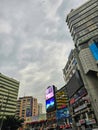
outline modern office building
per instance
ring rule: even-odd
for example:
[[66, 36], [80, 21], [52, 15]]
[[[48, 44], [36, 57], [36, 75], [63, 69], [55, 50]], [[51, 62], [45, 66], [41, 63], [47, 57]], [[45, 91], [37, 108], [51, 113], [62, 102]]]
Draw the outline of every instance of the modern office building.
[[29, 118], [30, 117], [39, 115], [38, 114], [38, 106], [37, 99], [32, 97], [33, 96], [26, 96], [24, 97], [20, 97], [17, 102], [17, 104], [16, 115], [22, 118], [24, 118], [25, 122], [27, 118], [28, 120]]
[[0, 117], [8, 115], [15, 115], [16, 109], [17, 100], [19, 87], [19, 81], [18, 81], [14, 79], [4, 75], [1, 73], [0, 74]]
[[[76, 56], [79, 71], [81, 75], [83, 81], [84, 87], [87, 91], [87, 98], [84, 98], [88, 100], [88, 98], [89, 97], [90, 102], [88, 101], [88, 105], [90, 103], [92, 107], [93, 109], [89, 111], [94, 111], [94, 113], [96, 117], [97, 123], [98, 121], [98, 86], [97, 88], [98, 82], [98, 0], [90, 0], [78, 8], [76, 9], [72, 9], [70, 13], [67, 16], [66, 21], [70, 30], [71, 34], [72, 37], [75, 44]], [[78, 108], [78, 105], [75, 106], [79, 109], [75, 109], [75, 112], [78, 112], [81, 107], [83, 108], [83, 106], [82, 106]], [[86, 124], [90, 124], [90, 121], [91, 120], [86, 120]], [[82, 123], [85, 124], [84, 122], [85, 120], [81, 120]], [[74, 102], [74, 100], [70, 101], [73, 102]], [[83, 116], [80, 118], [83, 119]], [[86, 104], [85, 107], [87, 107]], [[92, 123], [93, 121], [93, 120], [91, 121]], [[85, 115], [84, 118], [85, 119]], [[88, 119], [88, 117], [86, 118]], [[77, 120], [79, 120], [78, 118]], [[78, 92], [79, 94], [79, 91]]]

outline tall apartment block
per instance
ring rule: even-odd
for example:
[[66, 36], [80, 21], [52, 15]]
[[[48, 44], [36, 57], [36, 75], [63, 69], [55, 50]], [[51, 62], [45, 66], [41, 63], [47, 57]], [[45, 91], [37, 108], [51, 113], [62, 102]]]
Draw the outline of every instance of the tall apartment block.
[[77, 55], [77, 60], [79, 67], [79, 68], [83, 81], [85, 87], [89, 96], [91, 104], [92, 104], [93, 109], [96, 116], [97, 122], [98, 122], [98, 85], [98, 0], [90, 0], [78, 8], [76, 9], [72, 9], [70, 13], [67, 16], [66, 21], [70, 30], [71, 34], [72, 37], [74, 42]]
[[38, 114], [38, 106], [37, 99], [32, 97], [33, 96], [26, 96], [24, 97], [20, 97], [18, 101], [17, 102], [17, 106], [16, 115], [20, 117], [25, 119], [26, 121], [26, 118], [33, 116], [37, 116]]
[[16, 109], [17, 100], [19, 87], [19, 81], [18, 81], [14, 79], [4, 75], [0, 73], [0, 117], [8, 115], [15, 115]]

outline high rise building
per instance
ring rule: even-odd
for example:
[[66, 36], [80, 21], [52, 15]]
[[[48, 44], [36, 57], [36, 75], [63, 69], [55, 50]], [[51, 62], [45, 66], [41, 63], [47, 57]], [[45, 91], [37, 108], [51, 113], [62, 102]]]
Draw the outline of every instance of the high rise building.
[[42, 103], [38, 103], [38, 115], [42, 114]]
[[23, 97], [20, 97], [17, 102], [17, 106], [16, 115], [20, 117], [25, 119], [26, 121], [26, 118], [33, 116], [37, 116], [38, 114], [38, 106], [37, 99], [32, 97], [33, 96], [27, 96]]
[[[84, 86], [86, 89], [95, 114], [96, 115], [97, 123], [98, 121], [98, 86], [97, 88], [98, 82], [98, 0], [90, 0], [78, 8], [74, 10], [73, 8], [70, 13], [67, 16], [66, 21], [70, 30], [72, 36], [75, 44], [75, 47], [77, 55], [77, 60], [79, 67], [80, 72], [83, 80]], [[77, 111], [77, 110], [78, 109], [74, 110]]]
[[74, 10], [73, 8], [70, 13], [67, 15], [67, 19], [66, 20], [68, 25], [76, 47], [80, 46], [85, 43], [86, 43], [92, 38], [96, 36], [98, 36], [98, 0], [89, 0], [89, 1], [78, 8]]
[[0, 73], [0, 115], [1, 117], [7, 115], [15, 115], [16, 109], [17, 100], [19, 87], [19, 81], [15, 80], [16, 79], [11, 78]]
[[[91, 105], [93, 103], [90, 100], [90, 98], [88, 94], [87, 89], [86, 90], [85, 85], [81, 76], [79, 64], [77, 63], [79, 63], [77, 57], [76, 49], [72, 50], [69, 57], [64, 69], [63, 68], [63, 73], [65, 76], [66, 78], [66, 75], [71, 73], [71, 75], [72, 76], [68, 77], [68, 81], [66, 85], [66, 88], [69, 99], [69, 108], [68, 106], [72, 120], [72, 123], [74, 127], [78, 127], [87, 125], [88, 128], [90, 124], [91, 125], [95, 125], [96, 124], [96, 120], [95, 117], [94, 112]], [[75, 65], [73, 61], [75, 60]], [[65, 67], [68, 66], [67, 68]], [[74, 74], [73, 72], [74, 69]]]

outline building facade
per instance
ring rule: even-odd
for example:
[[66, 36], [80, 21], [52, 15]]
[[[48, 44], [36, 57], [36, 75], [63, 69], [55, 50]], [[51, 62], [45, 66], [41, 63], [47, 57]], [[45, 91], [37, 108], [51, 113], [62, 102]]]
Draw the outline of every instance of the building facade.
[[[91, 106], [92, 109], [89, 109], [87, 112], [90, 116], [91, 114], [93, 119], [95, 117], [93, 116], [95, 113], [96, 120], [98, 123], [98, 86], [97, 88], [98, 82], [98, 0], [90, 0], [78, 8], [74, 10], [70, 10], [72, 11], [67, 15], [66, 21], [70, 30], [71, 34], [72, 37], [75, 45], [76, 55], [78, 66], [79, 71], [81, 75], [83, 81], [84, 87], [87, 90], [83, 93], [87, 93], [85, 98], [83, 98], [83, 99], [84, 101], [80, 101], [86, 103], [86, 105], [79, 107], [78, 107], [78, 103], [75, 108], [75, 113], [76, 112], [81, 111], [81, 108], [87, 108], [87, 106]], [[78, 123], [82, 122], [81, 123], [85, 124], [84, 122], [86, 121], [86, 125], [90, 124], [94, 122], [95, 124], [95, 120], [90, 121], [87, 115], [87, 114], [85, 115], [81, 115], [81, 119]], [[71, 103], [74, 102], [74, 98], [72, 98]], [[82, 120], [82, 119], [86, 119], [86, 120]], [[79, 93], [78, 89], [77, 92]], [[77, 107], [79, 108], [77, 109], [76, 109]], [[86, 99], [86, 102], [85, 100], [84, 99]], [[77, 120], [79, 120], [78, 118]]]
[[68, 82], [71, 78], [74, 73], [75, 73], [77, 66], [77, 61], [75, 55], [75, 50], [71, 50], [70, 54], [69, 55], [68, 60], [63, 70], [64, 79], [67, 84]]
[[32, 97], [33, 96], [27, 96], [23, 97], [20, 97], [17, 102], [17, 104], [16, 115], [22, 118], [26, 121], [27, 120], [29, 120], [29, 117], [36, 116], [38, 115], [38, 106], [37, 99]]
[[78, 47], [85, 43], [86, 44], [89, 40], [90, 39], [96, 36], [98, 36], [98, 7], [97, 9], [98, 5], [98, 0], [90, 0], [78, 8], [74, 10], [70, 10], [72, 11], [67, 15], [66, 21], [70, 30], [72, 36], [76, 47]]
[[19, 81], [18, 81], [14, 79], [4, 75], [0, 73], [0, 117], [8, 115], [15, 115], [16, 109], [17, 100], [19, 87]]
[[[95, 125], [97, 123], [96, 120], [96, 119], [92, 105], [92, 101], [91, 103], [90, 99], [87, 89], [85, 87], [85, 82], [84, 84], [80, 71], [81, 73], [80, 68], [78, 62], [76, 50], [75, 48], [73, 51], [71, 51], [70, 55], [73, 55], [75, 60], [75, 62], [76, 63], [72, 65], [73, 62], [71, 61], [74, 61], [72, 57], [73, 56], [69, 57], [68, 56], [68, 61], [66, 64], [64, 69], [63, 70], [63, 74], [66, 75], [66, 71], [67, 72], [71, 73], [71, 72], [68, 71], [72, 71], [74, 70], [74, 73], [72, 73], [73, 74], [67, 79], [69, 79], [66, 85], [66, 88], [69, 99], [69, 109], [72, 119], [73, 124], [71, 125], [74, 127], [80, 127], [80, 126], [85, 128], [86, 126], [87, 128], [91, 125]], [[66, 65], [68, 64], [69, 68], [70, 66], [74, 66], [70, 68], [74, 68], [73, 69], [69, 69], [68, 66], [66, 69]]]

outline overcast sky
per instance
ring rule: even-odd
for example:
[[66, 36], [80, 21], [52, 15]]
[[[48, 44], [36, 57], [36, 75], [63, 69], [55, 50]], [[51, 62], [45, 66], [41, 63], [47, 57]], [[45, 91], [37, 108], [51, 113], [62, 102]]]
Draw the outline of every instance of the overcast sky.
[[64, 86], [65, 84], [63, 77], [63, 74], [62, 69], [64, 68], [67, 61], [68, 56], [71, 50], [74, 46], [70, 33], [67, 26], [66, 21], [65, 23], [66, 15], [71, 11], [69, 10], [74, 9], [78, 7], [82, 4], [88, 0], [0, 0], [0, 60], [0, 72], [5, 75], [20, 81], [19, 93], [19, 97], [26, 96], [32, 96], [37, 98], [39, 102], [45, 104], [45, 91], [48, 86], [55, 85], [58, 89]]

